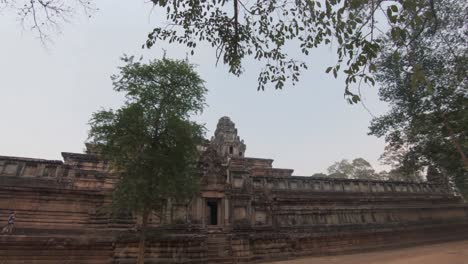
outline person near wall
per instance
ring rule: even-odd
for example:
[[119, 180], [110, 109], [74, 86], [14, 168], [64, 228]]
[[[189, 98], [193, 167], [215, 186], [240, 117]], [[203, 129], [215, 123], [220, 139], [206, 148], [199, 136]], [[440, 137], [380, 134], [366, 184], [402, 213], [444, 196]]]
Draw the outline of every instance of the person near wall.
[[8, 218], [8, 222], [6, 226], [2, 229], [1, 233], [3, 234], [4, 233], [9, 234], [13, 233], [15, 221], [16, 219], [16, 213], [15, 211], [11, 211], [9, 216]]

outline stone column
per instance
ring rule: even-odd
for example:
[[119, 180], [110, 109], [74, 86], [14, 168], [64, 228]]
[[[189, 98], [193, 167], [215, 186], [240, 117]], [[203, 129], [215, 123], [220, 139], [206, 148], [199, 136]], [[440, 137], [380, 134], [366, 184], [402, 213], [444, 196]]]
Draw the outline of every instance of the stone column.
[[224, 225], [229, 225], [229, 201], [226, 197], [222, 200], [224, 200]]

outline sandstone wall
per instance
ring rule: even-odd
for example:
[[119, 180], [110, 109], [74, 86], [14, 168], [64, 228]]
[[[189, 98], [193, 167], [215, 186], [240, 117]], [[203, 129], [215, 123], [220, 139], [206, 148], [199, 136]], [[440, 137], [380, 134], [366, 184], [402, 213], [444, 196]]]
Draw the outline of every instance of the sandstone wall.
[[[292, 170], [272, 168], [272, 160], [262, 159], [233, 159], [227, 166], [212, 169], [214, 180], [208, 180], [201, 190], [201, 194], [189, 206], [173, 204], [163, 214], [165, 226], [159, 226], [159, 219], [154, 216], [151, 230], [157, 234], [150, 237], [146, 253], [147, 263], [238, 263], [290, 258], [306, 255], [334, 254], [343, 252], [384, 248], [464, 238], [468, 237], [468, 206], [458, 197], [454, 196], [439, 184], [348, 180], [291, 176]], [[16, 228], [14, 235], [0, 235], [0, 264], [108, 264], [135, 264], [137, 251], [137, 236], [134, 230], [137, 219], [130, 216], [112, 219], [106, 209], [110, 203], [110, 195], [116, 180], [106, 163], [89, 154], [63, 153], [64, 161], [60, 161], [7, 157], [0, 157], [0, 223], [4, 225], [11, 209], [17, 212]], [[219, 200], [220, 226], [208, 226], [200, 220], [206, 217], [205, 202], [210, 199]], [[180, 225], [175, 225], [174, 219], [189, 221]]]
[[[231, 221], [234, 231], [230, 233], [232, 257], [237, 263], [296, 257], [306, 255], [332, 254], [345, 252], [402, 246], [448, 240], [468, 238], [468, 206], [460, 197], [456, 197], [441, 184], [340, 179], [271, 175], [258, 173], [260, 167], [250, 167], [244, 163], [237, 161], [229, 165], [230, 181], [230, 188], [225, 192], [231, 203]], [[270, 168], [265, 167], [263, 171], [267, 173]]]
[[370, 227], [363, 229], [357, 229], [349, 228], [340, 230], [328, 229], [318, 229], [299, 232], [279, 233], [275, 233], [271, 232], [266, 234], [260, 232], [241, 235], [241, 234], [235, 235], [231, 241], [232, 245], [234, 263], [246, 263], [256, 261], [264, 261], [284, 259], [289, 259], [302, 256], [339, 254], [353, 252], [357, 252], [408, 246], [447, 241], [458, 239], [467, 239], [468, 225], [464, 224], [455, 225], [451, 224], [440, 225], [428, 224], [417, 227], [399, 227], [395, 226], [391, 228], [374, 228]]
[[3, 224], [11, 210], [16, 211], [17, 217], [16, 226], [19, 232], [23, 230], [31, 230], [40, 231], [66, 229], [71, 230], [82, 230], [93, 227], [98, 224], [100, 215], [99, 210], [104, 209], [110, 202], [110, 192], [115, 180], [103, 167], [102, 162], [91, 160], [92, 156], [87, 159], [68, 161], [71, 163], [65, 163], [58, 161], [9, 157], [0, 157], [0, 220]]

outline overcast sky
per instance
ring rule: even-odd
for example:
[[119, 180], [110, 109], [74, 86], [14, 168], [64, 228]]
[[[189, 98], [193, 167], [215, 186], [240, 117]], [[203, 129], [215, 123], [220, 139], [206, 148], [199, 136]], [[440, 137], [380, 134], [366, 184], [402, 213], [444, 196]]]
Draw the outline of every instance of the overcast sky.
[[[114, 0], [100, 0], [99, 11], [90, 19], [80, 17], [73, 19], [72, 23], [63, 27], [61, 35], [53, 36], [54, 42], [45, 48], [31, 31], [22, 29], [15, 18], [6, 14], [0, 15], [0, 155], [5, 155], [54, 159], [61, 159], [60, 152], [82, 152], [89, 128], [87, 124], [92, 112], [102, 107], [118, 107], [122, 102], [122, 96], [112, 90], [110, 75], [117, 72], [117, 66], [122, 65], [118, 58], [125, 54], [143, 56], [147, 59], [161, 58], [164, 48], [170, 58], [185, 58], [186, 50], [182, 47], [159, 44], [149, 51], [140, 49], [147, 34], [158, 21], [157, 12], [151, 12], [151, 5], [136, 1]], [[245, 66], [245, 74], [238, 78], [229, 74], [223, 65], [215, 66], [214, 50], [202, 46], [190, 60], [198, 65], [197, 70], [206, 82], [208, 107], [204, 113], [195, 119], [206, 124], [209, 139], [220, 117], [227, 115], [235, 122], [240, 135], [247, 145], [246, 156], [273, 158], [275, 167], [294, 168], [296, 175], [310, 175], [317, 172], [325, 172], [327, 167], [337, 160], [362, 157], [369, 161], [378, 169], [383, 168], [378, 160], [384, 148], [384, 140], [367, 135], [371, 115], [360, 105], [350, 105], [343, 99], [344, 81], [325, 74], [324, 70], [334, 62], [332, 51], [327, 48], [319, 49], [306, 59], [310, 66], [308, 72], [304, 72], [298, 85], [280, 90], [257, 91], [258, 62], [248, 61]], [[385, 104], [377, 100], [377, 88], [365, 88], [363, 95], [366, 104], [373, 114], [382, 114], [386, 109]]]

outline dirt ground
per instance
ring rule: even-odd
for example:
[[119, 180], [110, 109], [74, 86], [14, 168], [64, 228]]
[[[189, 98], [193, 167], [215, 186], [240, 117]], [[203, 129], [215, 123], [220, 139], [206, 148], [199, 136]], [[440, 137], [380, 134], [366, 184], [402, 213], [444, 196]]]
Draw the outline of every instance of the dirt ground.
[[376, 252], [355, 254], [335, 256], [317, 257], [310, 257], [287, 261], [272, 262], [269, 264], [468, 264], [468, 240], [466, 241], [452, 242], [446, 243], [391, 250], [380, 251]]

